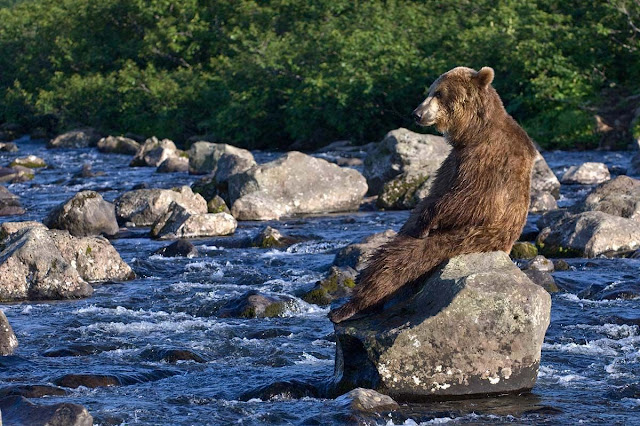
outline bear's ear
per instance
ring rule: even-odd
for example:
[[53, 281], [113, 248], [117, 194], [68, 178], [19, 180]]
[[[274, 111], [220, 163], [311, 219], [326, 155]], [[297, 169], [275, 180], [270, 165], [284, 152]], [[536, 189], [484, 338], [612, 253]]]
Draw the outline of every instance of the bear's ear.
[[491, 84], [494, 78], [494, 70], [489, 67], [484, 67], [479, 70], [475, 76], [477, 80], [480, 87], [484, 89]]

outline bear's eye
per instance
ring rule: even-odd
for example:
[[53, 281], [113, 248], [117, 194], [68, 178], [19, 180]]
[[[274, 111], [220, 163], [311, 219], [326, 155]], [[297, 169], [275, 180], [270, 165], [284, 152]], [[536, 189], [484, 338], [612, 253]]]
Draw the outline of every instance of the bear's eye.
[[434, 93], [434, 97], [439, 99], [440, 98], [442, 97], [442, 93], [441, 91], [437, 91]]

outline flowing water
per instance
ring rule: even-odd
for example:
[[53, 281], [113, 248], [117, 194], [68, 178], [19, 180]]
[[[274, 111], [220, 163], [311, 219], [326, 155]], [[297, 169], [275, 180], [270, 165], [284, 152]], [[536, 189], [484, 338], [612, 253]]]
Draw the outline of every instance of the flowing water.
[[[14, 356], [0, 360], [0, 387], [22, 384], [50, 384], [57, 378], [70, 373], [115, 374], [132, 380], [125, 386], [71, 389], [69, 395], [32, 400], [37, 403], [72, 402], [87, 406], [97, 424], [246, 424], [377, 424], [381, 425], [459, 423], [572, 424], [577, 423], [640, 424], [640, 300], [627, 295], [640, 294], [640, 259], [570, 259], [571, 270], [553, 274], [564, 291], [553, 295], [552, 320], [545, 340], [538, 383], [530, 394], [473, 400], [404, 405], [398, 412], [355, 416], [345, 404], [335, 400], [279, 397], [274, 399], [241, 401], [241, 395], [262, 385], [285, 380], [318, 381], [332, 376], [335, 350], [327, 309], [307, 304], [297, 297], [325, 275], [338, 249], [363, 236], [390, 228], [399, 229], [408, 212], [360, 212], [347, 214], [306, 217], [270, 223], [241, 222], [234, 236], [193, 240], [201, 255], [191, 258], [164, 258], [151, 253], [169, 243], [151, 240], [143, 227], [111, 242], [139, 276], [130, 282], [95, 285], [94, 296], [85, 300], [1, 305], [21, 342]], [[167, 188], [193, 182], [196, 178], [185, 174], [156, 174], [154, 168], [129, 168], [129, 156], [100, 154], [94, 149], [72, 149], [46, 150], [41, 141], [19, 140], [20, 153], [0, 153], [0, 166], [14, 158], [32, 153], [43, 157], [51, 167], [37, 172], [34, 181], [10, 185], [28, 211], [26, 215], [1, 220], [42, 220], [51, 208], [81, 190], [96, 189], [109, 201], [140, 183]], [[213, 313], [222, 303], [253, 289], [270, 294], [296, 296], [296, 303], [282, 317], [266, 319], [217, 318]], [[284, 249], [236, 248], [235, 240], [254, 235], [268, 223], [286, 233], [313, 237], [309, 240]], [[628, 167], [630, 153], [583, 153], [551, 152], [544, 155], [559, 176], [568, 166], [586, 161], [603, 161], [611, 167]], [[149, 349], [185, 349], [200, 355], [207, 362], [160, 363], [149, 356]], [[584, 292], [593, 285], [628, 289], [626, 298], [598, 300]], [[589, 190], [586, 186], [563, 187], [560, 205], [569, 205]], [[87, 179], [72, 177], [87, 162], [106, 175]], [[255, 153], [259, 162], [274, 158], [274, 153]], [[76, 356], [49, 356], [65, 354], [64, 349], [76, 350]], [[534, 226], [536, 217], [529, 217], [529, 226]]]

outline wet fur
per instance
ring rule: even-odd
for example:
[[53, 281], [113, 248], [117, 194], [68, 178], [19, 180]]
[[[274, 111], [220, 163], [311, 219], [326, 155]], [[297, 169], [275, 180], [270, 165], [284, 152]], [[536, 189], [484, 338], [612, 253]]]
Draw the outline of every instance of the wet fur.
[[386, 300], [400, 288], [424, 277], [443, 261], [461, 254], [501, 250], [509, 252], [522, 231], [529, 208], [531, 172], [536, 150], [526, 133], [505, 110], [497, 92], [490, 86], [494, 70], [483, 68], [479, 73], [467, 68], [457, 68], [440, 77], [431, 87], [430, 94], [440, 90], [440, 113], [435, 124], [454, 149], [440, 167], [429, 195], [418, 204], [396, 237], [381, 247], [360, 275], [353, 296], [346, 304], [330, 313], [331, 320], [337, 323]]

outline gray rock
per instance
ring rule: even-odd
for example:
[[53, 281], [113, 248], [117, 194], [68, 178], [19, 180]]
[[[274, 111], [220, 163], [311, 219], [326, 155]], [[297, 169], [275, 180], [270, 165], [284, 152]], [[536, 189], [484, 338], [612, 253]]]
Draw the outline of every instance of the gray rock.
[[293, 299], [282, 296], [271, 296], [260, 293], [256, 291], [249, 291], [238, 298], [229, 302], [222, 306], [218, 312], [219, 317], [256, 318], [257, 317], [261, 318], [268, 317], [277, 317], [282, 315], [287, 307], [293, 303]]
[[16, 144], [11, 142], [0, 142], [0, 152], [17, 152], [18, 148]]
[[367, 412], [372, 412], [391, 411], [400, 408], [399, 404], [390, 397], [386, 395], [377, 392], [371, 389], [357, 388], [337, 398], [336, 397], [336, 402], [349, 407], [352, 411]]
[[8, 320], [5, 315], [3, 311], [0, 311], [0, 356], [12, 355], [18, 345], [18, 341]]
[[20, 166], [32, 169], [36, 168], [40, 168], [47, 167], [46, 162], [41, 158], [34, 155], [29, 155], [25, 157], [19, 157], [15, 159], [10, 163], [10, 167]]
[[49, 141], [46, 148], [84, 148], [96, 145], [101, 136], [92, 128], [83, 128], [70, 131], [60, 135]]
[[230, 177], [228, 183], [230, 201], [232, 202], [231, 212], [238, 220], [277, 220], [282, 217], [303, 214], [324, 213], [357, 210], [367, 189], [364, 177], [355, 170], [341, 167], [323, 160], [293, 151], [274, 161], [254, 167], [243, 173], [236, 174]]
[[207, 202], [208, 213], [226, 213], [231, 214], [231, 213], [223, 198], [218, 195], [216, 195]]
[[81, 170], [74, 174], [74, 177], [83, 179], [106, 175], [103, 171], [99, 171], [95, 172], [92, 169], [92, 164], [90, 163], [84, 163]]
[[545, 271], [541, 271], [536, 269], [527, 269], [523, 271], [528, 278], [533, 282], [543, 288], [550, 293], [555, 293], [559, 291], [559, 289], [551, 273]]
[[131, 223], [135, 226], [150, 226], [167, 213], [170, 205], [174, 202], [194, 214], [201, 213], [207, 213], [207, 203], [201, 195], [195, 194], [187, 185], [182, 187], [171, 189], [141, 189], [127, 192], [123, 194], [114, 201], [116, 212], [116, 217], [120, 223]]
[[93, 425], [93, 418], [86, 408], [78, 404], [66, 403], [62, 403], [43, 405], [37, 405], [22, 396], [8, 396], [0, 399], [0, 408], [4, 424], [9, 425], [52, 426], [89, 426]]
[[415, 289], [406, 289], [377, 311], [334, 325], [337, 343], [334, 393], [340, 393], [358, 387], [370, 388], [384, 393], [397, 400], [414, 400], [518, 392], [533, 388], [537, 376], [543, 339], [550, 320], [551, 297], [545, 290], [533, 283], [512, 262], [505, 252], [491, 252], [459, 256], [446, 261], [428, 278]]
[[255, 247], [266, 248], [280, 248], [289, 246], [304, 240], [303, 238], [284, 235], [278, 230], [269, 226], [267, 226], [260, 231], [253, 239], [252, 237], [251, 245]]
[[14, 233], [19, 231], [25, 228], [31, 228], [36, 227], [41, 229], [48, 230], [46, 226], [39, 222], [33, 221], [22, 221], [20, 222], [4, 222], [0, 224], [0, 247], [5, 239]]
[[13, 167], [0, 167], [0, 183], [19, 183], [28, 181], [33, 179], [35, 175], [33, 170], [25, 167], [19, 166]]
[[544, 255], [550, 257], [595, 257], [601, 255], [613, 255], [632, 251], [640, 247], [640, 223], [634, 220], [624, 218], [597, 211], [591, 211], [573, 215], [568, 215], [551, 227], [544, 228], [538, 236], [537, 243]]
[[530, 200], [529, 213], [539, 213], [557, 209], [558, 207], [556, 199], [550, 192], [531, 192]]
[[103, 234], [111, 236], [118, 233], [119, 227], [116, 219], [115, 208], [113, 204], [104, 200], [100, 194], [94, 191], [82, 191], [73, 196], [72, 198], [52, 210], [44, 222], [46, 226], [52, 229], [56, 229], [67, 230], [72, 236], [91, 236]]
[[134, 140], [126, 137], [120, 136], [107, 136], [107, 137], [100, 139], [97, 144], [97, 147], [100, 152], [107, 153], [124, 154], [135, 155], [138, 151], [140, 147], [140, 144]]
[[587, 196], [585, 200], [578, 208], [582, 211], [599, 211], [613, 215], [640, 221], [640, 180], [634, 179], [627, 176], [619, 176], [614, 179], [606, 182], [598, 186]]
[[532, 193], [543, 193], [547, 192], [552, 194], [556, 199], [559, 198], [561, 185], [560, 182], [555, 175], [546, 162], [543, 156], [538, 152], [534, 163], [532, 176], [531, 189]]
[[179, 152], [173, 141], [168, 139], [158, 140], [155, 136], [148, 139], [141, 145], [130, 163], [130, 167], [157, 167], [168, 158], [178, 156]]
[[554, 272], [554, 265], [552, 261], [541, 255], [537, 255], [532, 259], [528, 262], [526, 268], [529, 269], [536, 270], [544, 272]]
[[384, 209], [393, 209], [397, 210], [410, 209], [416, 206], [420, 200], [427, 195], [433, 180], [433, 175], [429, 175], [422, 172], [410, 171], [397, 176], [384, 184], [376, 203], [379, 208]]
[[0, 301], [5, 302], [23, 300], [66, 299], [91, 296], [93, 288], [83, 280], [76, 269], [64, 258], [47, 230], [37, 228], [25, 228], [11, 235], [3, 242], [0, 254]]
[[234, 217], [226, 213], [211, 213], [193, 214], [187, 209], [173, 202], [166, 214], [155, 223], [151, 231], [151, 236], [161, 239], [195, 238], [200, 237], [207, 237], [227, 235], [234, 233], [237, 226], [237, 222]]
[[353, 289], [357, 283], [355, 281], [358, 274], [356, 270], [348, 266], [342, 267], [332, 266], [329, 275], [322, 280], [317, 282], [313, 288], [301, 297], [305, 302], [322, 306], [326, 306], [338, 299], [351, 296]]
[[403, 128], [399, 128], [388, 133], [382, 141], [377, 144], [369, 151], [364, 163], [364, 173], [369, 189], [369, 194], [374, 195], [380, 194], [385, 184], [401, 174], [421, 177], [424, 181], [427, 177], [433, 176], [449, 153], [451, 148], [445, 140], [439, 136], [418, 134]]
[[[257, 164], [256, 163], [251, 153], [244, 150], [240, 150], [240, 153], [232, 151], [233, 152], [226, 152], [218, 159], [214, 175], [214, 180], [218, 186], [226, 184], [230, 177], [236, 174], [245, 172]], [[230, 147], [237, 151], [239, 148]]]
[[256, 164], [252, 154], [249, 151], [226, 144], [211, 143], [204, 141], [200, 141], [193, 144], [189, 151], [189, 173], [194, 174], [209, 174], [216, 175], [219, 166], [218, 163], [223, 156], [233, 157], [225, 160], [227, 163], [236, 164], [232, 166], [229, 164], [225, 165], [227, 175], [230, 170], [235, 168], [237, 173], [244, 171], [248, 169]]
[[172, 156], [163, 161], [158, 167], [156, 171], [159, 173], [165, 173], [188, 172], [188, 158], [180, 156]]
[[590, 162], [586, 162], [579, 166], [572, 166], [566, 171], [561, 180], [563, 184], [598, 184], [606, 181], [610, 179], [610, 174], [606, 165], [602, 163]]
[[198, 256], [199, 252], [197, 248], [189, 241], [184, 239], [180, 239], [167, 246], [157, 250], [153, 254], [160, 255], [164, 257], [185, 257], [190, 258]]
[[18, 196], [12, 193], [3, 186], [0, 186], [0, 216], [19, 215], [24, 214], [25, 211], [20, 202]]
[[360, 240], [359, 242], [353, 243], [341, 249], [336, 255], [333, 265], [341, 267], [350, 267], [360, 272], [366, 265], [366, 263], [379, 247], [388, 241], [396, 235], [395, 231], [390, 229], [383, 232], [370, 235]]

